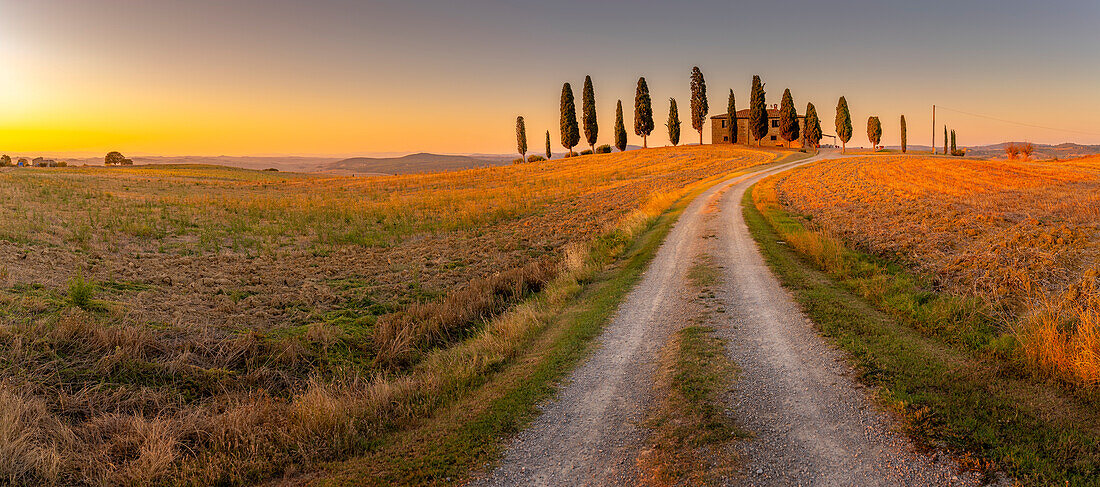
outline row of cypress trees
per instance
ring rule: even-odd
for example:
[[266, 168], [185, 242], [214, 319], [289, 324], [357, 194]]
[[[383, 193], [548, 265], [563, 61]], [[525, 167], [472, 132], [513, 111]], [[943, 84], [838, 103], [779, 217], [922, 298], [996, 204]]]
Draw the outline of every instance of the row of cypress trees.
[[[599, 130], [596, 115], [595, 99], [591, 76], [586, 76], [582, 92], [582, 104], [581, 123], [578, 123], [574, 96], [570, 83], [563, 83], [560, 105], [560, 142], [570, 155], [579, 143], [582, 124], [586, 141], [594, 152]], [[783, 94], [779, 112], [780, 135], [789, 147], [791, 142], [801, 139], [804, 147], [818, 147], [823, 135], [815, 105], [807, 103], [804, 127], [800, 129], [790, 90], [786, 89]], [[764, 84], [759, 75], [753, 75], [748, 118], [748, 135], [759, 144], [768, 133], [769, 118], [765, 98]], [[648, 137], [654, 129], [652, 100], [646, 78], [639, 77], [636, 88], [634, 110], [634, 133], [643, 139], [643, 147], [648, 147]], [[690, 119], [693, 127], [699, 134], [699, 142], [703, 143], [703, 130], [709, 108], [704, 75], [698, 67], [693, 67], [690, 75], [691, 107]], [[835, 123], [838, 136], [845, 145], [852, 136], [852, 126], [846, 100], [842, 95], [838, 103]], [[676, 146], [680, 143], [681, 125], [676, 99], [670, 97], [668, 119], [666, 123], [670, 142]], [[614, 146], [621, 151], [626, 150], [627, 138], [621, 99], [616, 103], [616, 120], [614, 130]], [[738, 142], [737, 119], [734, 91], [730, 89], [727, 110], [731, 142]], [[525, 128], [522, 117], [517, 117], [517, 150], [525, 157], [527, 148]], [[546, 156], [551, 157], [549, 130], [546, 134]], [[877, 132], [881, 137], [881, 125]], [[871, 130], [869, 119], [869, 135]]]

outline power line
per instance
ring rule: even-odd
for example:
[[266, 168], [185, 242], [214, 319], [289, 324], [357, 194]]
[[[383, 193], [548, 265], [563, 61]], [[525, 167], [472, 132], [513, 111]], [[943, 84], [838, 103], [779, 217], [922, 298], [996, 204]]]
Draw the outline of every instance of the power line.
[[955, 112], [972, 116], [988, 119], [1011, 124], [1054, 131], [1080, 134], [1100, 137], [1100, 133], [1050, 127], [1003, 119], [995, 117], [945, 107], [941, 105], [937, 105], [938, 108], [944, 109]]

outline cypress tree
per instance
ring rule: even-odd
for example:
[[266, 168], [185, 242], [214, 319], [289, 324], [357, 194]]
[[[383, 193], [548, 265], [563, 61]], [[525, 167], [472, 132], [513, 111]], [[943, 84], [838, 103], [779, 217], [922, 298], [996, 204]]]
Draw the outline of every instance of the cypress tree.
[[736, 113], [734, 92], [730, 88], [727, 109], [727, 115], [730, 135], [729, 136], [730, 143], [737, 143], [738, 132], [737, 127], [737, 118]]
[[517, 150], [520, 153], [522, 158], [526, 161], [526, 153], [528, 149], [527, 144], [527, 140], [524, 117], [518, 115], [516, 122]]
[[668, 118], [666, 125], [668, 129], [669, 139], [673, 146], [678, 145], [680, 138], [680, 129], [681, 123], [678, 114], [677, 104], [675, 98], [670, 98], [670, 108]]
[[621, 100], [617, 100], [616, 119], [614, 131], [615, 145], [620, 151], [625, 151], [627, 144], [627, 133], [625, 128], [623, 112]]
[[867, 133], [869, 142], [872, 143], [872, 150], [876, 150], [881, 140], [882, 131], [880, 119], [876, 116], [872, 116], [868, 118], [867, 125]]
[[836, 110], [835, 125], [836, 132], [842, 143], [842, 152], [846, 152], [846, 143], [851, 139], [852, 133], [852, 127], [850, 115], [845, 96], [840, 96]]
[[583, 106], [582, 117], [585, 135], [590, 147], [594, 153], [594, 145], [597, 141], [598, 129], [593, 86], [590, 76], [586, 76], [582, 94], [582, 104]]
[[956, 134], [955, 130], [952, 129], [950, 132], [950, 140], [951, 154], [955, 156], [958, 151], [957, 152], [956, 139]]
[[901, 114], [900, 119], [901, 145], [901, 149], [902, 153], [907, 153], [907, 130], [905, 116]]
[[761, 80], [759, 75], [754, 75], [750, 95], [750, 110], [748, 124], [750, 133], [757, 141], [759, 146], [762, 138], [768, 134], [768, 116], [766, 107], [764, 85]]
[[546, 156], [547, 160], [551, 159], [552, 157], [551, 144], [550, 133], [548, 130], [546, 131], [545, 146]]
[[569, 83], [564, 83], [561, 98], [561, 116], [560, 120], [561, 142], [563, 146], [567, 149], [567, 154], [572, 155], [572, 148], [578, 144], [579, 140], [579, 129], [576, 114], [573, 92]]
[[780, 132], [781, 137], [786, 141], [789, 149], [792, 141], [798, 139], [800, 130], [798, 123], [797, 114], [793, 104], [793, 99], [790, 93], [789, 89], [785, 89], [781, 102], [779, 118]]
[[946, 155], [948, 152], [948, 130], [945, 124], [944, 129], [944, 136], [943, 140], [944, 140], [943, 154]]
[[821, 129], [820, 120], [815, 107], [812, 103], [808, 103], [806, 110], [804, 125], [803, 136], [804, 140], [803, 147], [813, 147], [816, 149], [819, 145], [823, 134]]
[[706, 85], [703, 75], [697, 66], [692, 69], [690, 86], [691, 90], [691, 108], [692, 126], [699, 134], [700, 145], [703, 145], [703, 129], [709, 109], [706, 92]]
[[647, 84], [644, 77], [640, 77], [638, 81], [636, 93], [634, 119], [634, 127], [635, 133], [643, 138], [643, 148], [647, 148], [647, 138], [652, 132], [654, 128], [651, 100]]

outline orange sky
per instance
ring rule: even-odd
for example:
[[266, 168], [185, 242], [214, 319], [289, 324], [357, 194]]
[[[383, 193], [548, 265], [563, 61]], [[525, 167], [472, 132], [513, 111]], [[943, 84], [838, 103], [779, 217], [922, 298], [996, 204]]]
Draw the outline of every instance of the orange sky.
[[[679, 99], [681, 118], [688, 114], [688, 72], [698, 64], [707, 76], [713, 115], [724, 111], [728, 89], [733, 87], [744, 109], [752, 74], [763, 75], [770, 103], [777, 103], [783, 88], [791, 88], [800, 112], [813, 100], [829, 134], [837, 96], [848, 96], [856, 129], [853, 145], [867, 144], [862, 129], [869, 114], [883, 118], [885, 143], [897, 144], [896, 118], [904, 112], [908, 118], [910, 144], [928, 144], [931, 104], [1057, 129], [1027, 127], [941, 110], [939, 120], [957, 130], [964, 146], [1024, 139], [1042, 142], [1100, 143], [1100, 64], [1097, 53], [1100, 6], [1086, 1], [1045, 2], [1043, 9], [1022, 1], [983, 2], [944, 11], [858, 0], [820, 7], [808, 0], [776, 2], [758, 12], [712, 0], [679, 7], [631, 2], [595, 6], [572, 0], [548, 5], [532, 2], [365, 2], [155, 1], [0, 0], [0, 151], [23, 155], [99, 155], [113, 149], [136, 155], [365, 154], [384, 152], [505, 153], [514, 150], [514, 116], [526, 115], [531, 147], [541, 151], [545, 129], [550, 131], [557, 152], [558, 97], [563, 81], [572, 81], [578, 101], [584, 74], [595, 78], [602, 143], [610, 143], [615, 99], [623, 99], [629, 128], [636, 76], [648, 76], [658, 124], [650, 143], [663, 144], [668, 96]], [[783, 9], [803, 8], [814, 21], [781, 23]], [[684, 141], [698, 140], [685, 119]]]

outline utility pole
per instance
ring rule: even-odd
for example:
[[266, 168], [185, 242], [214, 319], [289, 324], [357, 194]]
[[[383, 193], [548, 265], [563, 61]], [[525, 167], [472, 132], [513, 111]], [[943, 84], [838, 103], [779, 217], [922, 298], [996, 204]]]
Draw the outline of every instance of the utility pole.
[[935, 118], [935, 106], [933, 103], [932, 110], [932, 141], [931, 148], [933, 155], [935, 152], [936, 145], [935, 142], [936, 127]]

